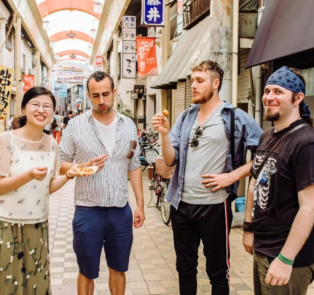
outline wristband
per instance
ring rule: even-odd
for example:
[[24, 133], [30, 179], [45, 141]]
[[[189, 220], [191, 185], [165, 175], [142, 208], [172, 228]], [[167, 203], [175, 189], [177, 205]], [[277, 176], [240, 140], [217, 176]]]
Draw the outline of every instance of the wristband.
[[291, 260], [285, 257], [280, 253], [278, 256], [278, 259], [284, 263], [291, 266], [294, 264], [294, 260]]
[[253, 232], [253, 224], [252, 222], [248, 222], [244, 221], [243, 226], [243, 231], [246, 232]]

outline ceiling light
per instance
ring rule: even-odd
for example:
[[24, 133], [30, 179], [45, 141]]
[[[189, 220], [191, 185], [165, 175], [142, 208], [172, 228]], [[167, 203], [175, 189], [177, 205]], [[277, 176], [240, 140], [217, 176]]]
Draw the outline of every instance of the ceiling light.
[[69, 37], [69, 38], [73, 38], [76, 37], [77, 34], [73, 32], [72, 33], [72, 29], [70, 32], [65, 35]]
[[89, 44], [88, 48], [87, 48], [89, 53], [93, 52], [92, 51], [92, 46], [90, 45]]
[[48, 20], [44, 20], [46, 21], [43, 21], [43, 27], [45, 30], [49, 30], [50, 28], [50, 22]]
[[75, 59], [76, 57], [76, 55], [72, 53], [69, 57], [72, 59]]
[[96, 30], [95, 29], [91, 29], [90, 33], [91, 31], [91, 37], [95, 37], [96, 35]]

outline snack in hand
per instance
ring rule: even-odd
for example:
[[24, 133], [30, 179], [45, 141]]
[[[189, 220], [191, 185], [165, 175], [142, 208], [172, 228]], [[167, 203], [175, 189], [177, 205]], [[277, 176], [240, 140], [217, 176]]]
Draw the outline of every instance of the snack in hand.
[[163, 115], [167, 117], [169, 116], [169, 111], [167, 110], [163, 110]]
[[81, 174], [87, 175], [85, 174], [91, 175], [95, 173], [97, 172], [95, 171], [97, 171], [99, 167], [97, 166], [91, 166], [87, 167], [78, 167], [77, 169], [80, 173]]

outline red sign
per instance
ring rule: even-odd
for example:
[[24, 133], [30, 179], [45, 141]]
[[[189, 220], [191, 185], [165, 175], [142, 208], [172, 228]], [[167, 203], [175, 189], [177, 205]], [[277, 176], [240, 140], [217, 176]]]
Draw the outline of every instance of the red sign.
[[99, 71], [103, 71], [103, 60], [102, 56], [96, 56], [96, 70]]
[[31, 88], [35, 86], [35, 79], [34, 75], [24, 75], [23, 78], [24, 87], [23, 88], [24, 93], [30, 89]]
[[138, 76], [141, 77], [155, 76], [158, 75], [158, 71], [156, 55], [155, 38], [153, 37], [138, 37], [136, 38], [137, 46], [137, 54], [138, 72]]

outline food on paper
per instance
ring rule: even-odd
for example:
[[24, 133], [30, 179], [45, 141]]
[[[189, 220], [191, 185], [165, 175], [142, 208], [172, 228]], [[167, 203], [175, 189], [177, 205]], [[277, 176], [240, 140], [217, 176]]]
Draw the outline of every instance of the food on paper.
[[167, 110], [163, 110], [163, 115], [167, 117], [169, 116], [169, 111]]
[[78, 167], [77, 169], [80, 174], [88, 175], [92, 175], [92, 174], [96, 173], [96, 171], [100, 168], [97, 166], [90, 166], [88, 167]]

